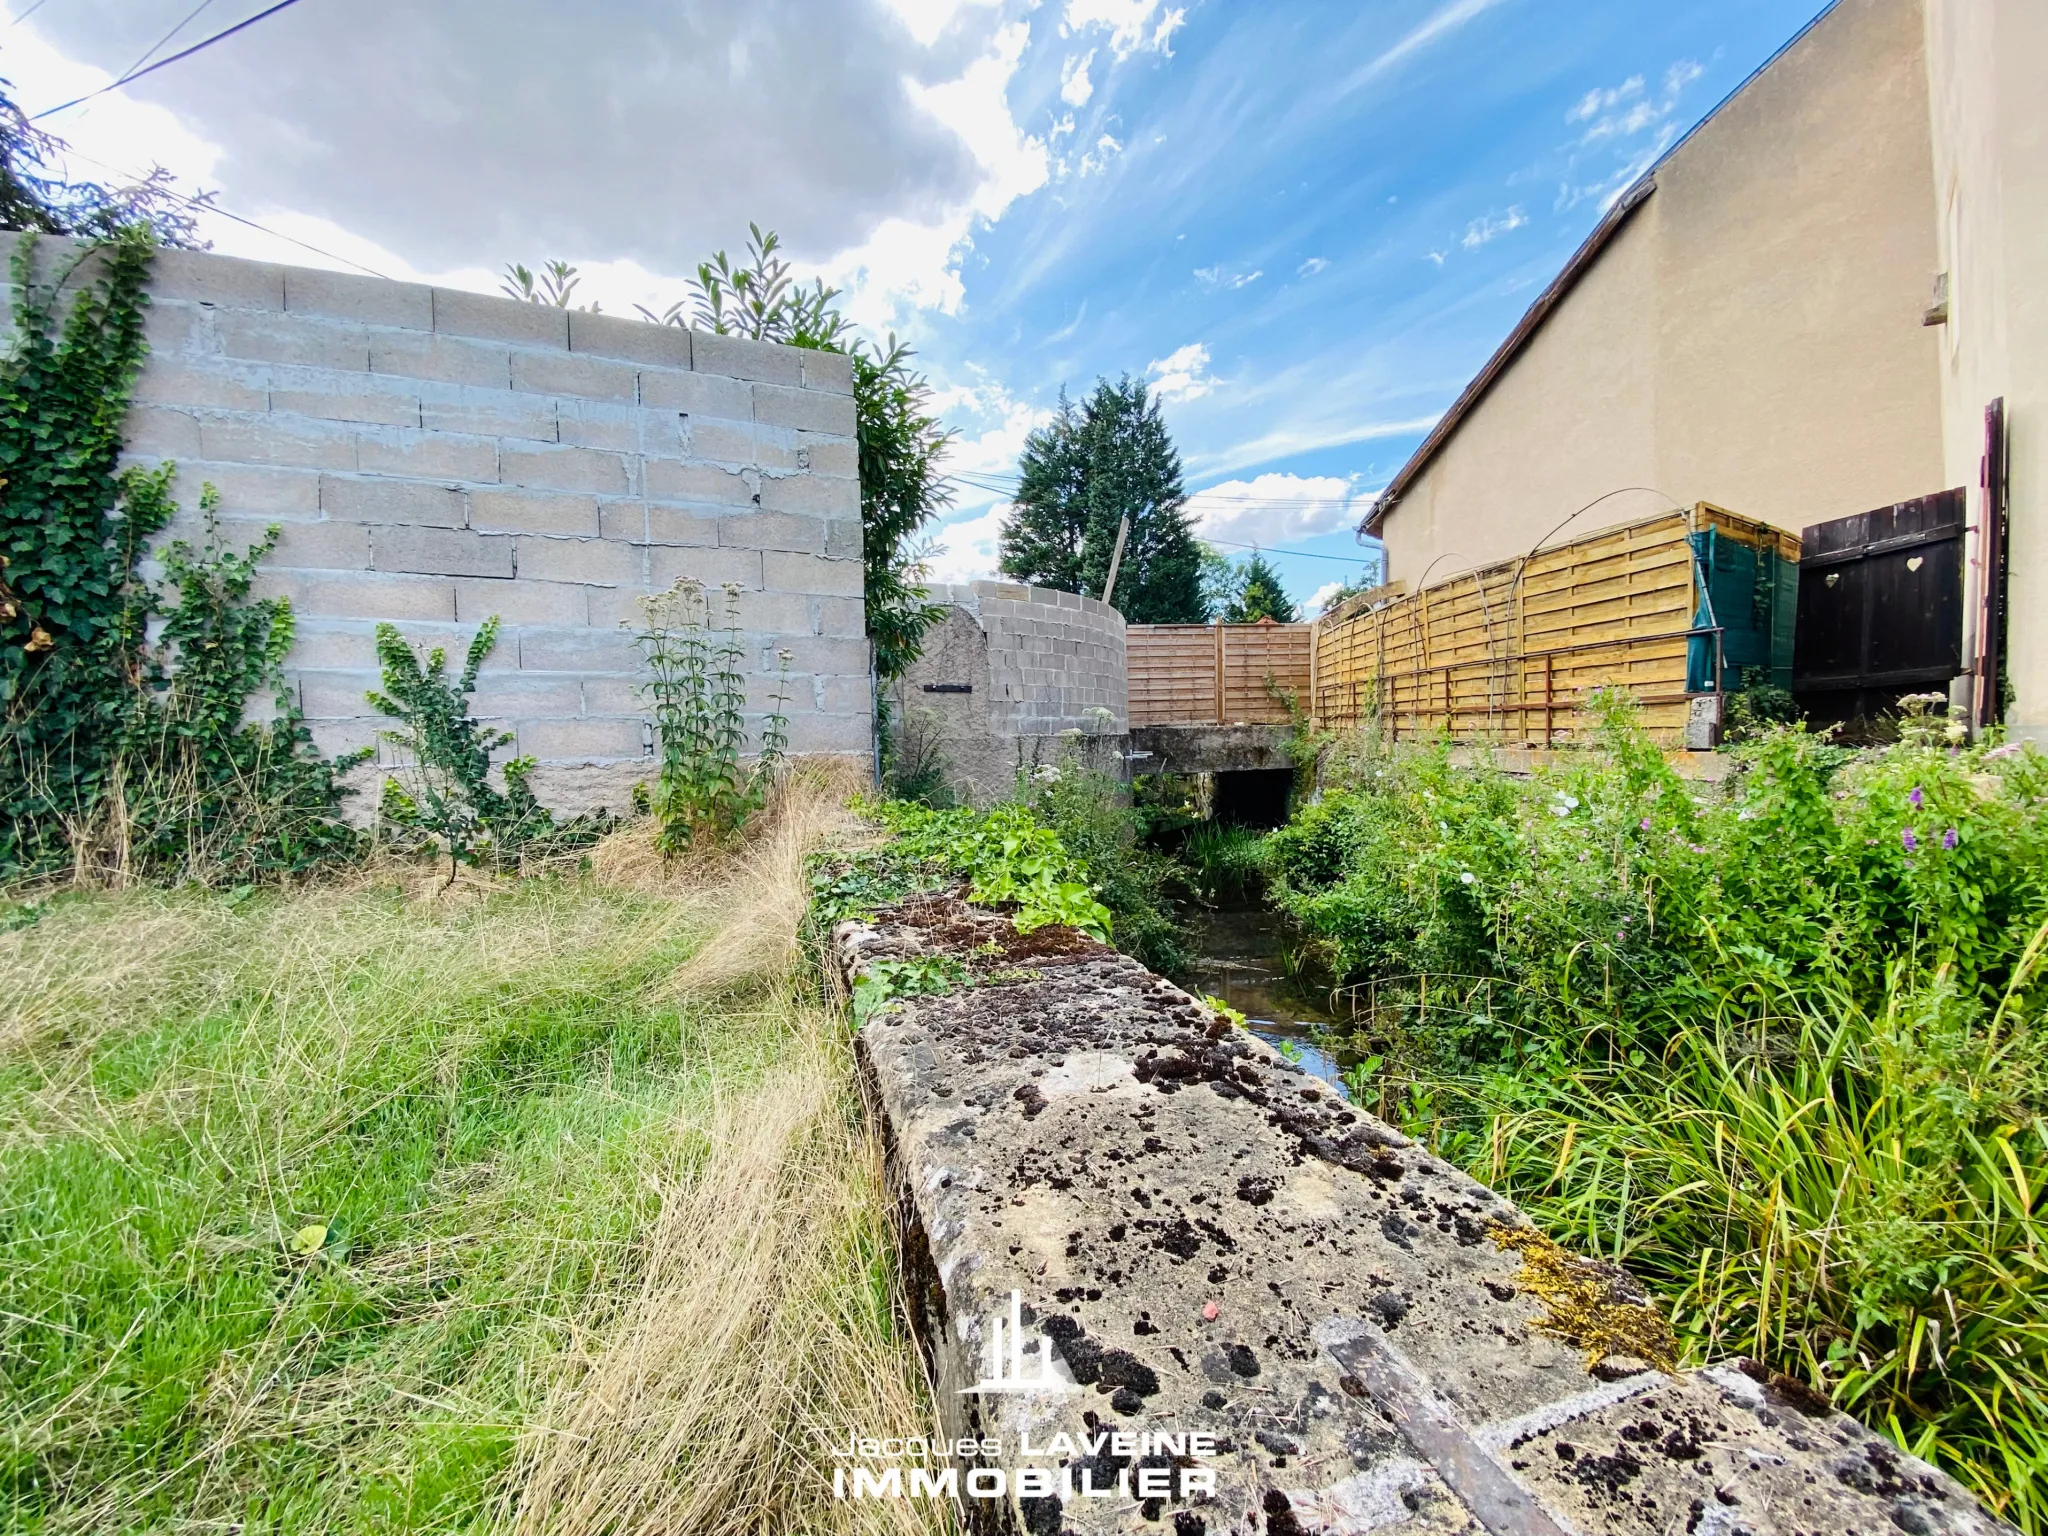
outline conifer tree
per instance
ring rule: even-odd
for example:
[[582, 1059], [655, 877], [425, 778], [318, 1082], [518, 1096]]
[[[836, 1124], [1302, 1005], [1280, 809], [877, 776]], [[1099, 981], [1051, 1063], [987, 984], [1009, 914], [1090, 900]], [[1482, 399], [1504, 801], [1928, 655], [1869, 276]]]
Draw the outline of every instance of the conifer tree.
[[1268, 617], [1277, 623], [1296, 623], [1299, 616], [1295, 605], [1285, 592], [1278, 571], [1255, 550], [1247, 561], [1238, 568], [1239, 576], [1232, 599], [1223, 612], [1224, 622], [1236, 624], [1256, 623]]
[[1187, 521], [1179, 455], [1145, 384], [1126, 375], [1116, 384], [1102, 378], [1078, 410], [1062, 391], [1056, 419], [1026, 439], [1014, 512], [1001, 533], [1001, 568], [1008, 576], [1041, 585], [1099, 597], [1106, 582], [1120, 522], [1127, 516], [1131, 525], [1111, 602], [1131, 623], [1204, 622], [1208, 617], [1201, 552]]

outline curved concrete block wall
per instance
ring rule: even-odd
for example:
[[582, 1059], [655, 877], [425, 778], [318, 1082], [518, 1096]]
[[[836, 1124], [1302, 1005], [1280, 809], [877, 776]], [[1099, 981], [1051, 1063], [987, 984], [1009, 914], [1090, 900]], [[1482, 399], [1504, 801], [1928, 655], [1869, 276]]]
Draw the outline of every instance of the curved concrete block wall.
[[1076, 745], [1092, 765], [1122, 776], [1129, 729], [1125, 620], [1115, 609], [1095, 599], [1056, 590], [992, 581], [931, 587], [931, 600], [948, 605], [948, 618], [927, 635], [924, 652], [898, 687], [898, 722], [911, 751], [936, 751], [949, 783], [980, 804], [1010, 791], [1019, 769], [1059, 760], [1063, 734], [1080, 733]]
[[362, 697], [377, 682], [371, 636], [380, 619], [458, 654], [483, 620], [497, 614], [503, 629], [472, 706], [514, 732], [517, 752], [541, 759], [535, 786], [551, 807], [623, 809], [632, 783], [646, 774], [651, 737], [632, 632], [638, 596], [685, 576], [738, 586], [757, 728], [776, 650], [791, 650], [790, 741], [794, 752], [868, 755], [873, 723], [849, 359], [459, 291], [184, 252], [161, 252], [152, 271], [148, 359], [127, 428], [131, 460], [176, 460], [182, 516], [170, 535], [195, 536], [202, 484], [217, 485], [228, 543], [244, 547], [273, 522], [284, 529], [261, 588], [292, 599], [299, 637], [288, 666], [318, 740], [330, 751], [374, 742], [380, 723]]

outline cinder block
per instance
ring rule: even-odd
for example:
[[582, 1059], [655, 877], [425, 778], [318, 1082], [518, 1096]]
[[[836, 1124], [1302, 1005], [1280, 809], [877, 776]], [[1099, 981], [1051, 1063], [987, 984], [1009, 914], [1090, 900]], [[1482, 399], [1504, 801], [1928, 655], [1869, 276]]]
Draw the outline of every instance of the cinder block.
[[644, 368], [640, 375], [640, 403], [646, 408], [667, 410], [692, 416], [705, 415], [740, 421], [752, 420], [751, 386], [743, 380], [723, 375]]
[[634, 716], [643, 712], [651, 713], [651, 705], [646, 696], [644, 680], [615, 676], [583, 679], [578, 685], [581, 689], [583, 714], [590, 716]]
[[524, 628], [517, 634], [518, 664], [524, 671], [565, 671], [592, 674], [639, 675], [643, 660], [630, 635], [619, 628], [595, 625], [571, 629]]
[[737, 512], [719, 520], [719, 543], [729, 546], [806, 552], [823, 555], [825, 526], [821, 518], [781, 512]]
[[826, 519], [826, 555], [836, 558], [862, 559], [864, 552], [863, 526], [857, 517]]
[[296, 626], [296, 637], [290, 660], [293, 672], [307, 672], [320, 670], [369, 671], [374, 677], [376, 665], [373, 626], [369, 621], [328, 620], [303, 622]]
[[211, 416], [200, 423], [200, 455], [214, 461], [286, 465], [311, 469], [352, 470], [357, 467], [357, 446], [354, 428], [290, 416]]
[[483, 535], [469, 529], [380, 523], [371, 535], [372, 563], [377, 570], [458, 576], [511, 578], [514, 574], [512, 539], [510, 535]]
[[681, 578], [688, 577], [714, 590], [732, 582], [751, 591], [758, 591], [763, 584], [762, 557], [759, 551], [747, 549], [669, 546], [655, 546], [648, 551], [648, 584], [656, 590], [664, 590]]
[[524, 578], [549, 581], [638, 585], [644, 580], [645, 561], [640, 547], [599, 539], [579, 539], [520, 536], [518, 543], [518, 570]]
[[554, 402], [558, 413], [558, 441], [565, 444], [634, 453], [641, 450], [643, 419], [639, 406], [625, 403], [562, 399]]
[[855, 716], [872, 709], [873, 699], [872, 683], [866, 676], [842, 677], [812, 679], [811, 699], [814, 709], [826, 715]]
[[598, 534], [607, 539], [629, 543], [647, 543], [647, 508], [644, 502], [635, 497], [594, 503], [598, 510]]
[[855, 409], [851, 395], [757, 383], [754, 389], [754, 417], [760, 423], [852, 438], [855, 431]]
[[858, 476], [858, 447], [854, 439], [799, 432], [796, 436], [798, 466], [818, 475], [852, 479]]
[[723, 517], [714, 510], [648, 503], [645, 510], [645, 541], [655, 544], [698, 546], [716, 545], [719, 541], [718, 526]]
[[511, 625], [581, 626], [588, 622], [588, 593], [591, 589], [575, 584], [531, 580], [522, 572], [517, 580], [458, 578], [455, 583], [455, 605], [458, 622], [479, 623], [494, 614]]
[[364, 522], [446, 528], [463, 528], [467, 522], [465, 493], [455, 488], [416, 481], [322, 476], [320, 492], [322, 511], [330, 518]]
[[[151, 360], [167, 360], [184, 353], [218, 355], [219, 345], [211, 330], [212, 311], [196, 303], [158, 300], [152, 295], [153, 301], [144, 314], [144, 333]], [[11, 315], [14, 296], [11, 288], [0, 295], [7, 305], [5, 313]]]
[[577, 311], [569, 314], [569, 347], [572, 352], [684, 370], [692, 367], [691, 332], [681, 327], [656, 324], [634, 319]]
[[802, 382], [804, 388], [851, 396], [853, 389], [853, 359], [846, 354], [825, 352], [818, 350], [805, 350], [802, 359]]
[[[513, 490], [477, 490], [470, 493], [470, 526], [483, 531], [543, 534], [567, 537], [596, 537], [605, 532], [600, 523], [599, 502], [593, 497], [567, 494]], [[626, 503], [636, 509], [638, 503]]]
[[803, 635], [786, 638], [779, 643], [792, 651], [792, 670], [823, 676], [855, 676], [866, 679], [870, 664], [870, 642], [864, 637], [827, 637]]
[[[576, 679], [555, 674], [501, 670], [490, 675], [471, 696], [471, 712], [477, 716], [490, 719], [555, 718], [577, 721], [583, 716], [582, 687]], [[499, 615], [510, 623], [510, 615]]]
[[280, 311], [286, 307], [286, 268], [278, 265], [191, 251], [161, 249], [155, 254], [149, 276], [151, 297], [192, 301], [222, 308]]
[[861, 598], [819, 596], [811, 598], [812, 632], [820, 635], [847, 637], [866, 634], [865, 605]]
[[220, 463], [201, 460], [180, 460], [172, 491], [180, 507], [197, 508], [204, 487], [210, 483], [218, 489], [224, 514], [264, 520], [318, 518], [320, 514], [318, 471]]
[[433, 329], [432, 290], [427, 286], [356, 275], [292, 267], [285, 271], [284, 308], [289, 312], [314, 314], [372, 324], [424, 331]]
[[531, 351], [518, 351], [511, 355], [511, 386], [516, 390], [591, 399], [637, 402], [639, 372], [628, 364], [580, 354]]
[[183, 459], [201, 456], [202, 430], [198, 417], [191, 412], [138, 403], [130, 408], [123, 427], [123, 447], [127, 453], [163, 458]]
[[612, 451], [574, 447], [549, 447], [517, 448], [506, 446], [499, 454], [500, 476], [507, 485], [608, 495], [626, 495], [633, 489], [625, 457]]
[[608, 719], [544, 719], [519, 721], [516, 727], [518, 753], [550, 761], [601, 761], [642, 756], [643, 727], [639, 719], [616, 718]]
[[552, 397], [514, 394], [502, 389], [472, 388], [454, 385], [430, 383], [423, 386], [420, 425], [427, 430], [480, 436], [518, 438], [533, 442], [554, 442], [558, 440], [557, 402]]
[[446, 288], [432, 289], [434, 331], [471, 338], [567, 349], [568, 342], [568, 312], [551, 305], [539, 305], [506, 297]]
[[840, 755], [865, 757], [872, 751], [873, 717], [868, 713], [834, 715], [807, 712], [792, 716], [790, 723], [790, 751], [796, 754]]
[[811, 609], [814, 600], [799, 594], [743, 591], [737, 596], [741, 626], [750, 633], [774, 637], [814, 634]]
[[[367, 525], [324, 521], [277, 523], [280, 533], [278, 544], [264, 562], [265, 566], [286, 569], [347, 571], [369, 569], [371, 562]], [[239, 521], [235, 526], [242, 530], [241, 543], [251, 543], [271, 525]]]
[[358, 451], [360, 468], [365, 472], [486, 483], [499, 481], [499, 449], [492, 439], [410, 428], [368, 428], [361, 433]]
[[670, 459], [648, 458], [643, 467], [646, 494], [651, 499], [749, 507], [756, 505], [756, 478], [713, 465], [684, 463]]
[[808, 514], [820, 517], [858, 517], [860, 510], [859, 488], [856, 481], [815, 475], [795, 474], [779, 476], [763, 475], [761, 485], [761, 505], [764, 510]]
[[682, 430], [687, 454], [696, 459], [720, 464], [762, 467], [761, 434], [754, 424], [706, 417], [691, 419]]
[[286, 573], [260, 572], [251, 590], [256, 597], [288, 596], [297, 615], [376, 620], [454, 620], [453, 586], [446, 578], [395, 574], [332, 575], [298, 572]]
[[804, 352], [797, 348], [698, 331], [692, 333], [692, 367], [699, 372], [792, 386], [801, 386]]
[[769, 591], [796, 592], [817, 595], [862, 597], [864, 589], [864, 576], [861, 564], [858, 560], [828, 559], [815, 554], [769, 551], [762, 554], [764, 571], [763, 584]]
[[369, 368], [370, 348], [369, 333], [360, 326], [339, 324], [308, 317], [223, 309], [213, 317], [213, 332], [222, 353], [229, 358], [357, 372]]
[[[379, 732], [380, 721], [360, 717], [356, 719], [308, 722], [315, 749], [325, 756], [338, 756], [355, 752], [366, 746], [377, 748], [380, 744]], [[379, 778], [377, 765], [372, 761], [352, 771], [347, 780], [356, 791], [356, 798], [348, 803], [350, 807], [358, 807], [374, 799]]]
[[396, 426], [420, 426], [420, 407], [417, 391], [401, 387], [387, 390], [371, 389], [339, 390], [307, 389], [272, 390], [270, 394], [270, 407], [273, 412], [329, 420]]
[[502, 390], [511, 388], [512, 353], [508, 347], [442, 335], [405, 331], [380, 331], [370, 338], [368, 367], [374, 372], [421, 380]]
[[377, 712], [364, 695], [380, 686], [380, 673], [373, 668], [339, 671], [302, 669], [295, 673], [291, 680], [302, 709], [310, 719], [342, 720], [374, 716]]
[[215, 359], [210, 366], [197, 366], [162, 354], [152, 354], [137, 381], [131, 398], [134, 402], [188, 409], [198, 407], [261, 413], [271, 408], [268, 390], [251, 385], [229, 374], [229, 366]]

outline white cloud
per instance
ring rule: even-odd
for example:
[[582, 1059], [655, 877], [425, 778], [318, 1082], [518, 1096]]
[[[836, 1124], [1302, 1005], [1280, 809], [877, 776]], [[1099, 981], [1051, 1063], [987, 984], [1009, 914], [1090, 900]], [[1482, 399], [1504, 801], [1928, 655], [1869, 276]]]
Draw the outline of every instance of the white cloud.
[[1437, 415], [1401, 420], [1359, 421], [1353, 413], [1328, 411], [1319, 418], [1310, 417], [1211, 452], [1188, 455], [1188, 468], [1195, 473], [1224, 473], [1285, 459], [1304, 453], [1378, 439], [1424, 433], [1436, 425]]
[[1236, 544], [1281, 545], [1354, 526], [1364, 515], [1366, 504], [1352, 479], [1331, 476], [1305, 477], [1287, 473], [1266, 473], [1248, 480], [1232, 479], [1192, 494], [1188, 502], [1189, 518], [1200, 536]]
[[1338, 595], [1347, 589], [1344, 581], [1329, 581], [1319, 587], [1303, 604], [1303, 618], [1311, 618], [1321, 615]]
[[1060, 99], [1075, 107], [1084, 106], [1093, 95], [1093, 84], [1090, 71], [1096, 50], [1091, 49], [1085, 53], [1068, 57], [1062, 64]]
[[1110, 46], [1119, 61], [1141, 50], [1171, 55], [1170, 38], [1185, 23], [1186, 9], [1178, 7], [1162, 9], [1161, 0], [1068, 0], [1064, 15], [1064, 27], [1075, 34], [1089, 27], [1106, 27], [1111, 31]]
[[1417, 52], [1498, 4], [1502, 0], [1451, 0], [1377, 56], [1354, 72], [1337, 91], [1339, 96], [1348, 94], [1395, 67]]
[[1084, 176], [1100, 172], [1122, 152], [1123, 145], [1110, 134], [1105, 133], [1098, 138], [1094, 147], [1083, 155], [1075, 168], [1078, 174]]
[[[1003, 23], [994, 0], [755, 0], [612, 0], [601, 20], [539, 0], [353, 0], [348, 6], [299, 6], [200, 58], [51, 121], [82, 153], [132, 169], [145, 153], [190, 181], [220, 188], [222, 206], [401, 276], [433, 276], [492, 288], [504, 261], [566, 257], [586, 271], [582, 293], [615, 310], [682, 297], [685, 274], [714, 247], [738, 248], [750, 219], [779, 231], [799, 268], [849, 288], [848, 310], [869, 327], [893, 324], [907, 307], [958, 307], [960, 262], [976, 229], [1048, 180], [1047, 148], [1012, 119], [1006, 95], [1031, 33], [1024, 22]], [[7, 73], [30, 112], [104, 82], [160, 34], [163, 20], [150, 0], [65, 0], [7, 31]], [[206, 228], [221, 251], [311, 264], [322, 258], [221, 219]]]
[[1327, 259], [1320, 257], [1310, 257], [1301, 263], [1297, 271], [1298, 276], [1305, 277], [1314, 276], [1327, 269], [1331, 264]]
[[1427, 258], [1432, 261], [1434, 265], [1440, 269], [1444, 265], [1448, 255], [1447, 250], [1433, 249], [1426, 253]]
[[1256, 281], [1263, 275], [1262, 270], [1253, 270], [1248, 273], [1220, 265], [1195, 269], [1193, 275], [1199, 284], [1208, 292], [1231, 291], [1241, 289]]
[[1521, 206], [1513, 206], [1501, 215], [1483, 215], [1470, 223], [1460, 243], [1467, 249], [1476, 249], [1496, 238], [1526, 225], [1529, 221]]
[[1644, 85], [1644, 77], [1636, 74], [1615, 87], [1607, 89], [1593, 88], [1567, 113], [1566, 122], [1571, 123], [1589, 120], [1606, 111], [1610, 111], [1622, 101], [1640, 94]]
[[1181, 347], [1162, 359], [1155, 359], [1148, 365], [1147, 376], [1152, 382], [1152, 391], [1163, 400], [1191, 400], [1208, 394], [1217, 382], [1207, 374], [1211, 355], [1206, 344], [1195, 342]]
[[963, 518], [941, 525], [933, 534], [931, 552], [926, 562], [928, 580], [935, 582], [962, 583], [995, 577], [998, 573], [999, 550], [998, 545], [1002, 524], [1011, 512], [1011, 504], [1003, 500], [977, 516]]

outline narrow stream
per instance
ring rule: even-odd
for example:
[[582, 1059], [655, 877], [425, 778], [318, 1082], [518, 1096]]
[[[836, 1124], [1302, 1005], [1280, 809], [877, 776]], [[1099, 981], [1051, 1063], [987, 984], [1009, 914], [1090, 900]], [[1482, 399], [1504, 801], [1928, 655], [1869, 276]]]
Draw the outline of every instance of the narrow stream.
[[1318, 1028], [1335, 1022], [1316, 998], [1291, 985], [1278, 962], [1286, 931], [1278, 914], [1263, 908], [1201, 910], [1188, 915], [1199, 949], [1192, 977], [1197, 988], [1226, 1002], [1246, 1015], [1246, 1028], [1293, 1057], [1304, 1068], [1347, 1094], [1341, 1073], [1357, 1063], [1351, 1053], [1335, 1050], [1318, 1039]]

